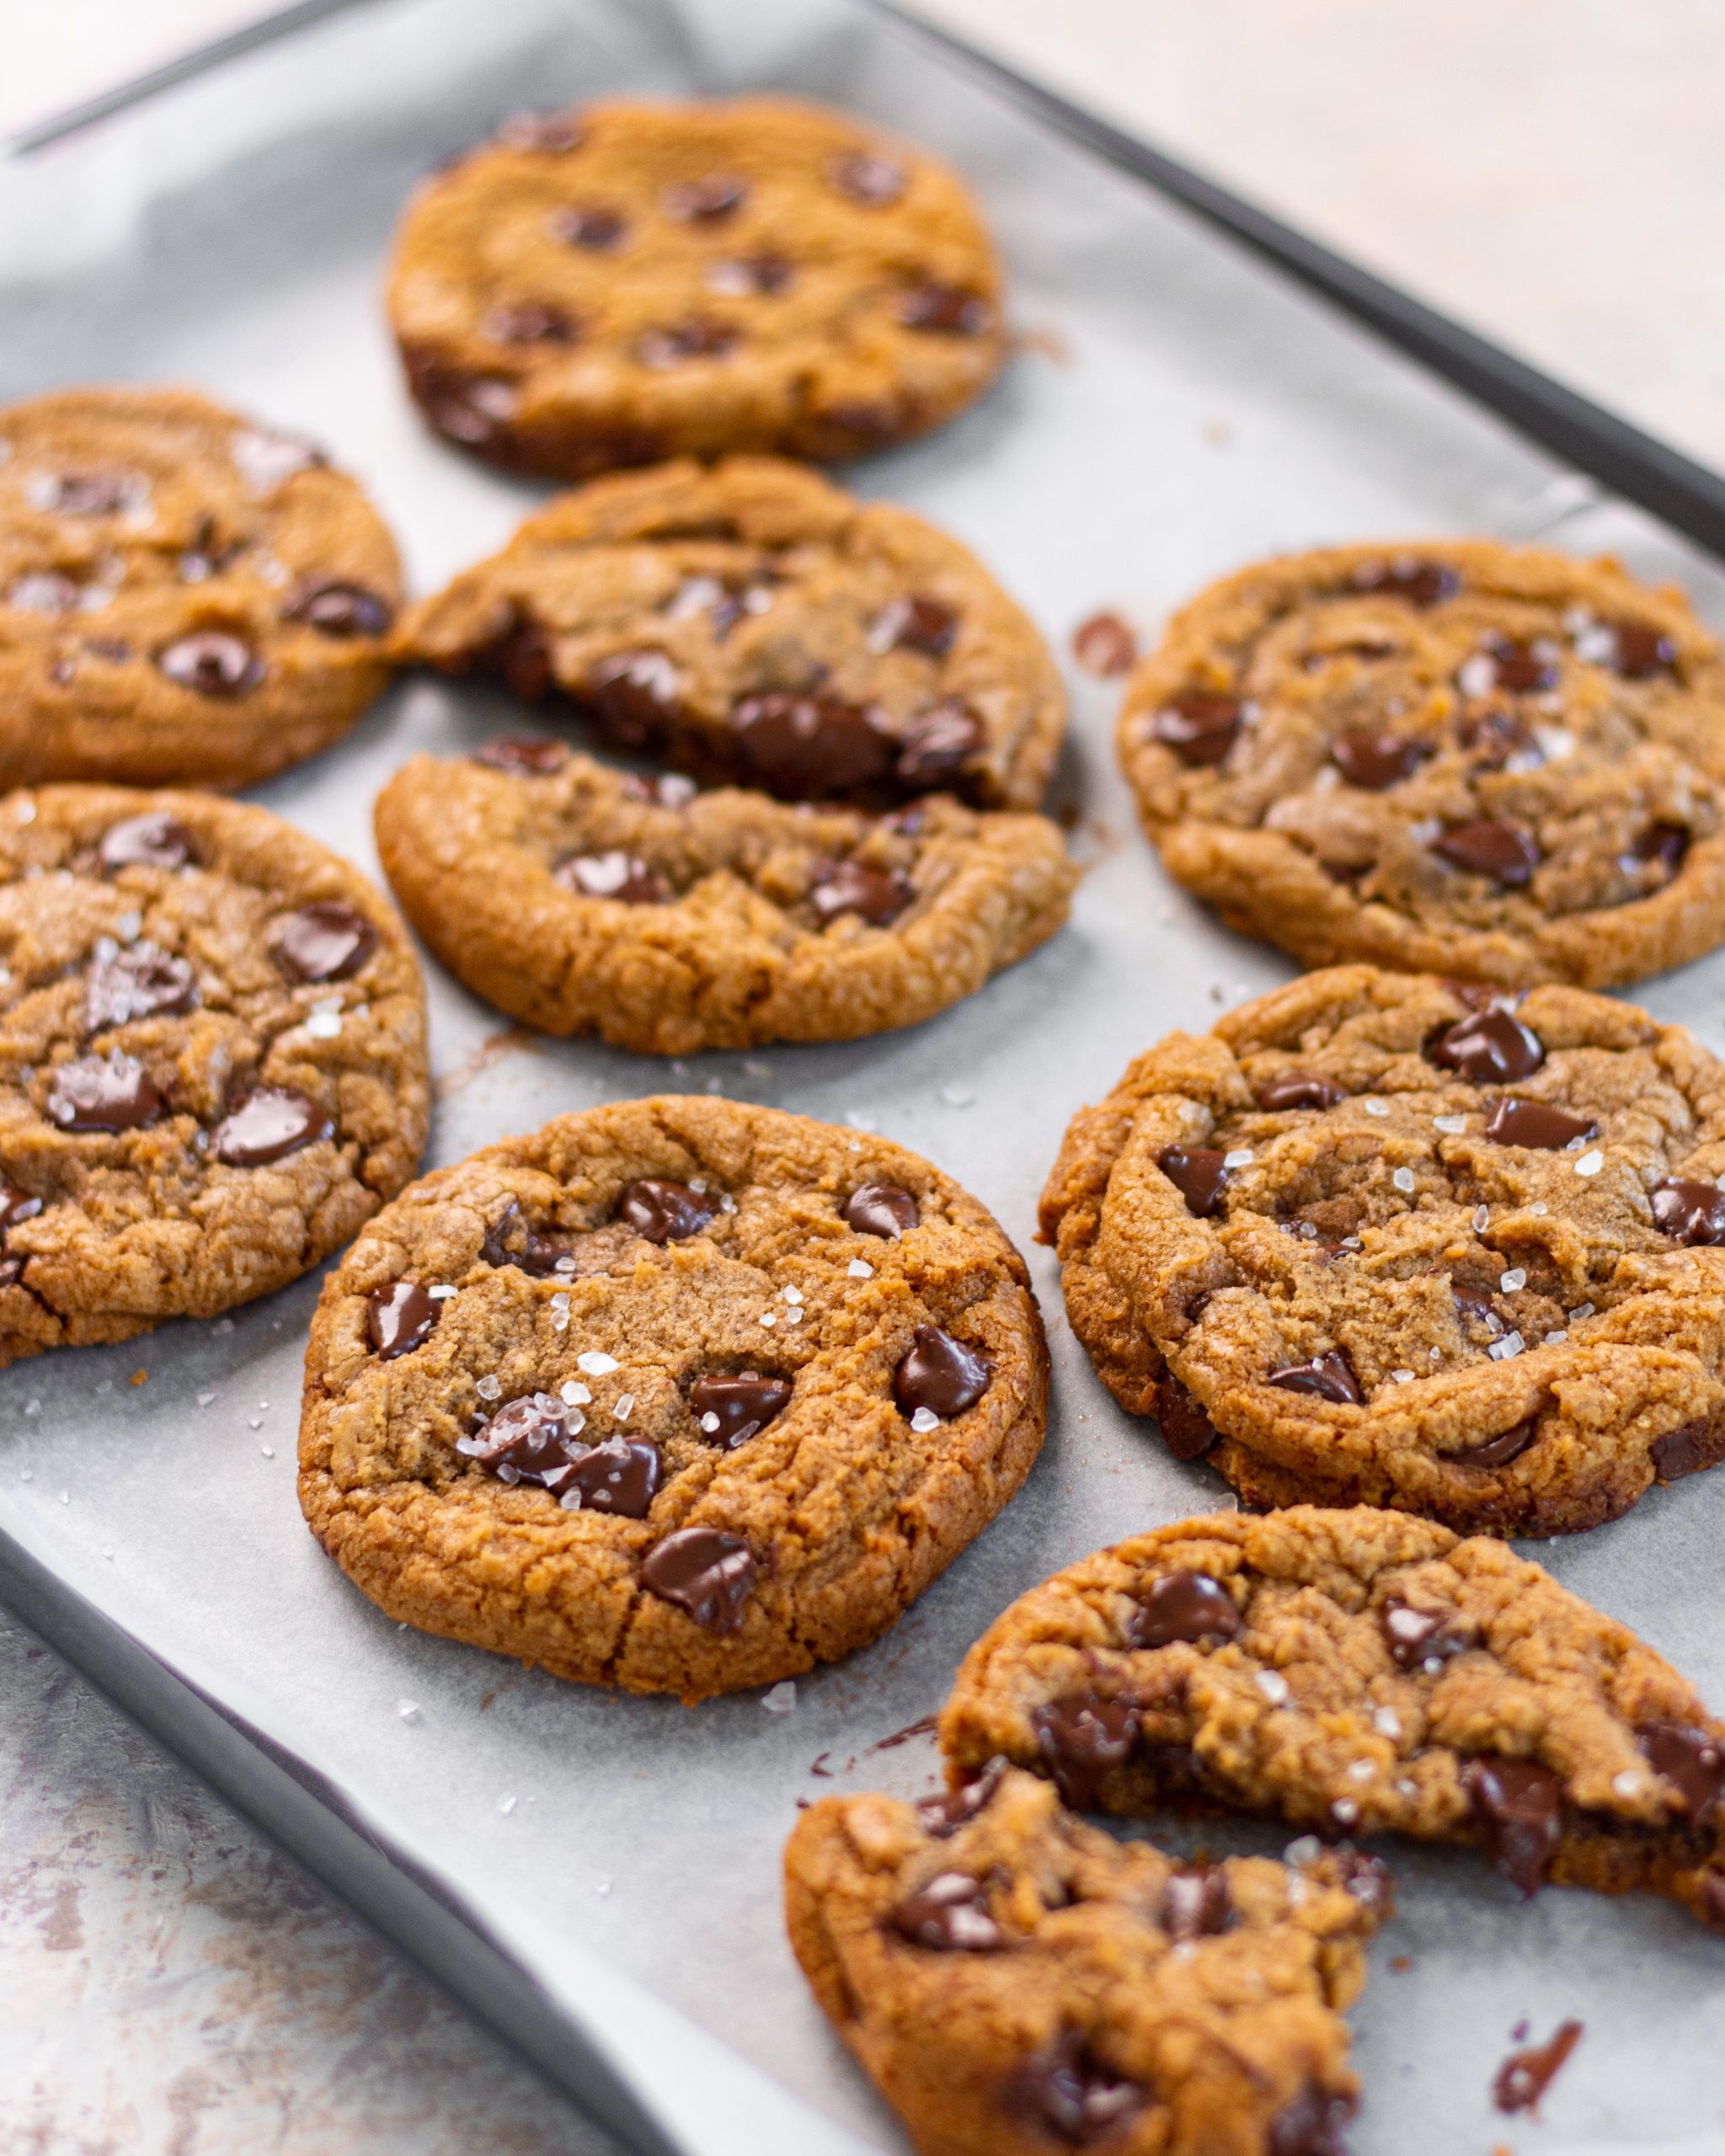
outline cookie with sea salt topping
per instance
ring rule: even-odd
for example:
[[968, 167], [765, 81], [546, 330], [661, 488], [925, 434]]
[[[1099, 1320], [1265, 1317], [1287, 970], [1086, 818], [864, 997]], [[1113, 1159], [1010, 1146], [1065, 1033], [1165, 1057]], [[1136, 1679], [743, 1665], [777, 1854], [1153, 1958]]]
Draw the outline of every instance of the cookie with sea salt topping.
[[1062, 1811], [1048, 1785], [999, 1765], [952, 1796], [915, 1806], [875, 1793], [825, 1799], [801, 1816], [785, 1849], [786, 1912], [792, 1946], [821, 2007], [927, 2156], [1035, 2156], [1094, 2144], [1127, 2156], [1343, 2156], [1342, 2132], [1357, 2100], [1342, 2014], [1365, 1983], [1364, 1945], [1389, 1908], [1386, 1875], [1370, 1860], [1348, 1850], [1319, 1852], [1295, 1867], [1256, 1857], [1183, 1867], [1143, 1840], [1124, 1844]]
[[378, 847], [387, 875], [409, 916], [437, 954], [474, 991], [513, 1016], [556, 1034], [591, 1032], [641, 1052], [677, 1054], [785, 1039], [843, 1040], [916, 1022], [955, 1002], [1049, 938], [1064, 921], [1076, 874], [1056, 825], [1039, 816], [971, 811], [943, 794], [884, 817], [841, 808], [791, 807], [757, 792], [728, 788], [699, 795], [685, 778], [644, 782], [546, 741], [502, 740], [462, 762], [418, 758], [397, 772], [376, 804]]
[[246, 786], [323, 750], [351, 727], [389, 678], [385, 643], [402, 595], [398, 558], [389, 534], [357, 484], [303, 440], [266, 429], [186, 389], [117, 387], [66, 389], [0, 410], [0, 785], [99, 779], [138, 785]]
[[400, 654], [449, 672], [491, 675], [525, 698], [570, 703], [607, 743], [659, 755], [701, 780], [756, 786], [786, 799], [842, 798], [882, 805], [945, 790], [980, 806], [1034, 808], [1042, 798], [1065, 728], [1065, 698], [1055, 663], [1033, 625], [964, 547], [909, 512], [887, 504], [862, 504], [815, 474], [776, 459], [734, 458], [710, 469], [686, 462], [593, 483], [528, 517], [503, 552], [466, 571], [410, 614], [399, 640]]
[[1594, 987], [1635, 980], [1696, 958], [1725, 937], [1725, 658], [1678, 590], [1641, 586], [1613, 563], [1480, 541], [1432, 542], [1405, 548], [1343, 547], [1259, 563], [1210, 587], [1175, 617], [1161, 647], [1132, 676], [1119, 720], [1118, 748], [1148, 831], [1175, 878], [1215, 905], [1231, 925], [1281, 945], [1309, 966], [1354, 960], [1515, 985], [1547, 979]]
[[923, 1159], [882, 1139], [712, 1097], [656, 1097], [568, 1115], [423, 1178], [377, 1218], [327, 1282], [311, 1334], [301, 1438], [301, 1501], [314, 1534], [349, 1577], [391, 1617], [585, 1682], [698, 1698], [784, 1678], [881, 1634], [1016, 1492], [1043, 1441], [1047, 1352], [1023, 1262], [985, 1209]]
[[126, 1340], [176, 1315], [210, 1316], [286, 1284], [322, 1261], [406, 1183], [427, 1135], [428, 1093], [423, 985], [410, 942], [395, 911], [348, 862], [265, 810], [195, 793], [67, 785], [0, 796], [0, 1364], [54, 1347]]
[[1429, 1840], [1471, 1842], [1525, 1895], [1548, 1880], [1612, 1893], [1645, 1889], [1668, 1896], [1716, 1929], [1725, 1929], [1725, 1731], [1680, 1676], [1632, 1634], [1493, 1538], [1458, 1539], [1443, 1526], [1385, 1510], [1298, 1508], [1256, 1518], [1233, 1513], [1191, 1519], [1135, 1537], [1065, 1570], [1013, 1604], [968, 1653], [939, 1726], [948, 1769], [959, 1787], [1001, 1758], [1052, 1777], [1071, 1804], [1129, 1815], [1194, 1801], [1272, 1814], [1325, 1835], [1392, 1830]]
[[1541, 1535], [1589, 1528], [1628, 1509], [1651, 1486], [1715, 1465], [1725, 1449], [1725, 1070], [1689, 1033], [1619, 1001], [1552, 985], [1515, 997], [1357, 966], [1310, 974], [1226, 1016], [1206, 1038], [1175, 1033], [1135, 1061], [1108, 1099], [1076, 1117], [1042, 1199], [1042, 1232], [1060, 1251], [1068, 1315], [1103, 1381], [1129, 1410], [1157, 1416], [1171, 1450], [1215, 1465], [1252, 1505], [1365, 1502], [1413, 1509], [1462, 1529]]
[[772, 451], [825, 462], [868, 453], [940, 425], [990, 386], [1006, 355], [999, 267], [985, 228], [961, 181], [934, 158], [844, 114], [777, 98], [684, 104], [611, 101], [564, 113], [516, 115], [495, 138], [427, 179], [405, 213], [387, 302], [411, 392], [436, 431], [491, 462], [564, 480], [681, 454]]

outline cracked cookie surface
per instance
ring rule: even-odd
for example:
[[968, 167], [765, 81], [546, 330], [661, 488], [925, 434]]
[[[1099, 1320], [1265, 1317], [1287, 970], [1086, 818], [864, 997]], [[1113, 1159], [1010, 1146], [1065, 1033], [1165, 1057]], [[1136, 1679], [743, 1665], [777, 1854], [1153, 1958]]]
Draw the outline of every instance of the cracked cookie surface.
[[1365, 1980], [1363, 1947], [1389, 1905], [1381, 1868], [1348, 1851], [1317, 1854], [1296, 1869], [1258, 1857], [1185, 1868], [1141, 1840], [1124, 1844], [1061, 1811], [1052, 1790], [1019, 1771], [995, 1771], [963, 1792], [916, 1806], [877, 1794], [826, 1798], [800, 1817], [785, 1851], [787, 1918], [793, 1947], [824, 2011], [928, 2156], [1033, 2156], [1094, 2143], [1129, 2156], [1338, 2156], [1356, 2095], [1341, 2014]]
[[660, 755], [701, 780], [755, 785], [784, 798], [846, 798], [879, 805], [943, 790], [982, 806], [1035, 808], [1044, 795], [1065, 725], [1065, 690], [1036, 627], [964, 547], [921, 519], [891, 504], [859, 502], [817, 474], [772, 458], [734, 458], [709, 469], [686, 462], [590, 483], [527, 518], [504, 552], [463, 572], [403, 624], [400, 655], [452, 672], [492, 673], [523, 696], [568, 698], [608, 742]]
[[1053, 1778], [1071, 1803], [1126, 1815], [1196, 1802], [1271, 1813], [1326, 1835], [1396, 1831], [1427, 1839], [1474, 1843], [1525, 1895], [1547, 1881], [1615, 1893], [1639, 1889], [1664, 1893], [1714, 1928], [1725, 1927], [1725, 1726], [1708, 1714], [1687, 1682], [1632, 1633], [1493, 1538], [1461, 1540], [1438, 1524], [1381, 1510], [1300, 1508], [1256, 1518], [1231, 1514], [1186, 1520], [1124, 1541], [1061, 1572], [1014, 1604], [968, 1653], [939, 1726], [949, 1769], [961, 1785], [1000, 1757]]
[[423, 985], [408, 935], [393, 910], [350, 864], [266, 811], [200, 794], [67, 785], [0, 797], [0, 1363], [58, 1346], [128, 1339], [174, 1315], [209, 1316], [288, 1283], [345, 1241], [411, 1176], [426, 1134], [429, 1104]]
[[1641, 586], [1614, 563], [1481, 542], [1429, 542], [1403, 548], [1339, 547], [1270, 561], [1222, 580], [1185, 607], [1130, 681], [1118, 723], [1118, 749], [1147, 829], [1170, 873], [1237, 927], [1280, 945], [1310, 966], [1354, 959], [1511, 985], [1557, 979], [1593, 987], [1639, 979], [1712, 950], [1725, 934], [1725, 659], [1679, 590]]
[[690, 104], [610, 101], [559, 114], [519, 115], [494, 139], [424, 183], [402, 223], [387, 305], [411, 390], [434, 429], [473, 453], [508, 467], [568, 479], [670, 456], [766, 450], [821, 461], [861, 456], [938, 426], [987, 388], [1005, 358], [999, 265], [974, 204], [956, 176], [931, 157], [842, 114], [787, 99], [756, 98]]
[[386, 639], [403, 595], [394, 543], [360, 488], [303, 440], [260, 426], [188, 390], [129, 387], [67, 389], [0, 410], [0, 785], [93, 780], [146, 785], [245, 786], [318, 752], [348, 730], [387, 683]]
[[1131, 1412], [1155, 1414], [1178, 1457], [1204, 1457], [1254, 1505], [1363, 1502], [1416, 1510], [1463, 1529], [1541, 1534], [1586, 1529], [1626, 1511], [1651, 1485], [1713, 1465], [1725, 1448], [1725, 1072], [1682, 1027], [1664, 1027], [1635, 1007], [1565, 986], [1540, 986], [1519, 999], [1357, 966], [1311, 974], [1226, 1017], [1205, 1038], [1175, 1033], [1135, 1062], [1109, 1098], [1076, 1117], [1042, 1199], [1042, 1233], [1059, 1248], [1068, 1315], [1105, 1384]]
[[377, 843], [387, 875], [410, 921], [460, 979], [510, 1015], [554, 1033], [590, 1033], [639, 1051], [676, 1054], [780, 1040], [843, 1040], [916, 1022], [959, 1000], [1046, 940], [1064, 921], [1076, 875], [1056, 826], [1041, 817], [973, 812], [940, 795], [884, 818], [836, 807], [816, 810], [729, 788], [697, 796], [686, 780], [644, 782], [546, 742], [502, 742], [462, 762], [418, 758], [395, 774], [376, 803]]
[[360, 1588], [393, 1618], [587, 1682], [697, 1699], [782, 1678], [846, 1653], [882, 1633], [1015, 1493], [1040, 1448], [1046, 1415], [1047, 1352], [1022, 1260], [985, 1210], [921, 1157], [873, 1136], [713, 1097], [660, 1097], [574, 1113], [422, 1179], [378, 1217], [328, 1281], [311, 1334], [301, 1440], [301, 1503], [318, 1539]]

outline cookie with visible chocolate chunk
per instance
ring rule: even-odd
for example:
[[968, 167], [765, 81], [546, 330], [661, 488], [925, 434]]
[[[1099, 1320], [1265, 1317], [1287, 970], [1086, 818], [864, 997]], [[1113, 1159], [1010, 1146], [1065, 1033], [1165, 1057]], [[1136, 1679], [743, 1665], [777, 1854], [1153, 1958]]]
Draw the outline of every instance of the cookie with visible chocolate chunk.
[[301, 1502], [315, 1535], [351, 1579], [392, 1617], [586, 1682], [695, 1699], [787, 1678], [882, 1633], [1015, 1493], [1040, 1448], [1046, 1419], [1047, 1350], [1023, 1262], [986, 1210], [924, 1160], [886, 1141], [779, 1112], [709, 1097], [658, 1097], [570, 1114], [420, 1180], [378, 1217], [327, 1282], [310, 1337], [301, 1436]]
[[1387, 1876], [1370, 1860], [1348, 1850], [1318, 1852], [1295, 1867], [1256, 1857], [1183, 1867], [1144, 1841], [1121, 1842], [1062, 1811], [1051, 1788], [1001, 1764], [949, 1797], [915, 1806], [875, 1793], [825, 1799], [800, 1817], [785, 1849], [786, 1910], [792, 1946], [821, 2007], [927, 2156], [1029, 2156], [1097, 2143], [1128, 2156], [1338, 2156], [1357, 2095], [1342, 2014], [1365, 1983], [1364, 1945], [1388, 1910]]
[[440, 957], [473, 990], [510, 1014], [553, 1033], [590, 1033], [642, 1052], [674, 1054], [773, 1041], [848, 1039], [920, 1021], [959, 1000], [1046, 940], [1064, 921], [1076, 875], [1056, 825], [1039, 816], [973, 812], [943, 794], [884, 817], [841, 808], [811, 808], [731, 788], [699, 795], [685, 778], [643, 782], [547, 742], [503, 740], [462, 762], [418, 758], [397, 772], [376, 803], [377, 839], [387, 875], [409, 918]]
[[51, 1348], [127, 1339], [176, 1315], [210, 1316], [286, 1284], [319, 1262], [408, 1182], [426, 1137], [429, 1107], [423, 986], [409, 938], [393, 909], [350, 864], [267, 811], [195, 793], [65, 785], [0, 797], [0, 1365]]
[[679, 104], [617, 100], [559, 114], [519, 115], [499, 136], [425, 181], [404, 216], [389, 288], [388, 308], [412, 393], [438, 433], [494, 464], [567, 480], [670, 456], [766, 451], [823, 462], [866, 454], [939, 426], [989, 387], [1006, 356], [999, 268], [987, 233], [962, 182], [937, 160], [843, 114], [783, 99], [754, 98]]
[[264, 428], [186, 389], [120, 386], [63, 390], [0, 410], [0, 786], [77, 780], [236, 789], [324, 749], [352, 726], [388, 680], [386, 642], [403, 594], [391, 536], [357, 484], [305, 440]]
[[1135, 1537], [1065, 1570], [1012, 1604], [968, 1653], [939, 1726], [949, 1772], [959, 1788], [1002, 1758], [1053, 1778], [1071, 1804], [1129, 1815], [1195, 1802], [1270, 1813], [1325, 1835], [1392, 1830], [1428, 1840], [1473, 1842], [1525, 1895], [1547, 1881], [1615, 1893], [1642, 1889], [1669, 1896], [1712, 1927], [1725, 1929], [1725, 1733], [1682, 1678], [1631, 1632], [1500, 1543], [1384, 1510], [1298, 1508], [1257, 1518], [1231, 1513], [1186, 1520]]
[[1229, 924], [1279, 944], [1310, 966], [1354, 959], [1513, 985], [1550, 979], [1594, 987], [1637, 980], [1712, 950], [1725, 935], [1725, 659], [1678, 590], [1641, 586], [1610, 560], [1581, 561], [1545, 548], [1435, 540], [1405, 548], [1338, 547], [1263, 563], [1215, 584], [1176, 616], [1160, 648], [1133, 675], [1119, 720], [1118, 748], [1150, 835], [1174, 878], [1216, 906]]
[[444, 591], [414, 609], [399, 641], [402, 655], [452, 673], [492, 674], [524, 697], [568, 699], [610, 744], [656, 754], [701, 780], [756, 786], [786, 799], [844, 798], [879, 806], [944, 790], [980, 806], [1034, 808], [1043, 798], [1065, 725], [1065, 694], [1053, 659], [1032, 622], [962, 546], [907, 510], [860, 502], [814, 473], [777, 460], [737, 457], [710, 469], [686, 462], [593, 483], [529, 517], [503, 552], [458, 575]]
[[1725, 1447], [1725, 1068], [1688, 1034], [1622, 1002], [1552, 985], [1515, 997], [1357, 966], [1310, 974], [1225, 1017], [1206, 1038], [1175, 1033], [1135, 1061], [1108, 1099], [1075, 1118], [1042, 1199], [1042, 1233], [1059, 1248], [1068, 1313], [1106, 1385], [1132, 1412], [1157, 1414], [1172, 1450], [1214, 1465], [1252, 1505], [1363, 1502], [1415, 1510], [1462, 1529], [1542, 1535], [1589, 1528], [1626, 1511], [1651, 1486], [1715, 1465]]

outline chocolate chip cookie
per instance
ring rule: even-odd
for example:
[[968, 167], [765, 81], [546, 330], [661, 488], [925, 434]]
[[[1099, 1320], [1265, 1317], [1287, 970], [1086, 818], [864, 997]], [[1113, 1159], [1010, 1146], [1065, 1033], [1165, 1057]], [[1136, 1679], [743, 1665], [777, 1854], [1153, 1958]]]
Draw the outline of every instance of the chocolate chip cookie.
[[943, 1747], [959, 1786], [1001, 1758], [1052, 1777], [1071, 1804], [1129, 1814], [1199, 1801], [1274, 1814], [1326, 1835], [1393, 1830], [1430, 1840], [1472, 1842], [1525, 1895], [1547, 1880], [1615, 1893], [1642, 1888], [1668, 1895], [1713, 1927], [1725, 1928], [1725, 1725], [1707, 1714], [1689, 1684], [1633, 1635], [1493, 1538], [1460, 1540], [1443, 1527], [1391, 1511], [1300, 1508], [1256, 1518], [1232, 1513], [1188, 1520], [1135, 1537], [1065, 1570], [1013, 1604], [968, 1654], [940, 1726]]
[[301, 1441], [301, 1501], [315, 1535], [356, 1584], [392, 1617], [588, 1682], [697, 1699], [784, 1678], [844, 1654], [882, 1633], [1015, 1493], [1041, 1446], [1046, 1415], [1047, 1352], [1022, 1260], [985, 1210], [918, 1155], [872, 1136], [718, 1098], [660, 1097], [570, 1114], [420, 1180], [373, 1223], [327, 1283], [311, 1335]]
[[431, 425], [450, 440], [505, 467], [569, 480], [676, 455], [771, 450], [819, 461], [857, 456], [937, 427], [975, 398], [998, 373], [1005, 354], [999, 269], [986, 232], [962, 183], [933, 158], [841, 113], [777, 98], [681, 104], [611, 101], [564, 113], [520, 115], [494, 139], [426, 181], [405, 215], [390, 285], [388, 307], [411, 390]]
[[734, 458], [710, 469], [687, 462], [594, 483], [529, 517], [503, 552], [466, 572], [414, 611], [401, 638], [401, 654], [452, 673], [487, 673], [527, 699], [567, 698], [612, 745], [657, 754], [701, 780], [752, 785], [789, 799], [841, 798], [881, 805], [943, 790], [982, 806], [1034, 808], [1042, 798], [1064, 731], [1066, 705], [1057, 669], [1033, 625], [963, 547], [905, 510], [859, 502], [815, 474], [774, 459]]
[[825, 1799], [800, 1817], [785, 1852], [787, 1913], [792, 1945], [825, 2013], [904, 2121], [923, 2156], [1031, 2156], [1097, 2143], [1128, 2156], [1338, 2156], [1356, 2095], [1341, 2013], [1365, 1983], [1364, 1945], [1388, 1908], [1386, 1876], [1370, 1860], [1346, 1851], [1318, 1852], [1295, 1868], [1255, 1857], [1183, 1868], [1142, 1840], [1125, 1844], [1061, 1811], [1051, 1788], [1000, 1764], [949, 1797], [915, 1806], [875, 1794]]
[[399, 569], [391, 536], [358, 486], [307, 441], [262, 427], [188, 390], [117, 386], [61, 391], [0, 410], [0, 786], [72, 779], [238, 788], [316, 753], [347, 731], [387, 682], [386, 640], [402, 597]]
[[919, 1021], [958, 1001], [1049, 938], [1064, 921], [1076, 876], [1056, 825], [1039, 816], [973, 812], [943, 794], [886, 816], [781, 803], [757, 792], [726, 788], [700, 795], [686, 778], [640, 781], [546, 741], [503, 739], [463, 762], [416, 758], [387, 785], [375, 809], [380, 857], [401, 905], [432, 949], [468, 987], [512, 1016], [553, 1033], [593, 1033], [639, 1052], [675, 1054], [773, 1041], [848, 1039]]
[[1130, 1411], [1156, 1414], [1171, 1450], [1214, 1464], [1252, 1505], [1360, 1502], [1409, 1508], [1465, 1529], [1540, 1535], [1588, 1528], [1626, 1511], [1650, 1486], [1716, 1464], [1725, 1447], [1725, 1069], [1687, 1033], [1621, 1002], [1552, 985], [1514, 997], [1358, 966], [1311, 974], [1227, 1016], [1204, 1038], [1175, 1033], [1134, 1064], [1109, 1098], [1075, 1118], [1042, 1200], [1043, 1234], [1060, 1249], [1068, 1313], [1105, 1384]]
[[1725, 660], [1679, 591], [1637, 585], [1615, 563], [1482, 542], [1433, 542], [1407, 549], [1338, 547], [1262, 563], [1210, 587], [1175, 618], [1160, 649], [1132, 677], [1119, 723], [1119, 749], [1148, 830], [1172, 875], [1216, 906], [1229, 924], [1278, 943], [1311, 966], [1351, 959], [1515, 985], [1547, 979], [1594, 987], [1634, 980], [1694, 958], [1725, 938]]
[[0, 1365], [54, 1347], [126, 1340], [176, 1315], [210, 1316], [284, 1285], [316, 1265], [408, 1182], [427, 1134], [428, 1097], [423, 985], [407, 932], [391, 908], [349, 864], [268, 812], [200, 794], [66, 785], [0, 797]]

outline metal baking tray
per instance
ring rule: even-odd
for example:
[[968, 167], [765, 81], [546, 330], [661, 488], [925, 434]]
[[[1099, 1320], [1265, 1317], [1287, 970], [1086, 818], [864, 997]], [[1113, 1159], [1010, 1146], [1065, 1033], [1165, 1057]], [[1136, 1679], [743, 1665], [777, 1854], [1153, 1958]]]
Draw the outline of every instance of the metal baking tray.
[[[1448, 324], [1044, 92], [851, 0], [371, 0], [259, 44], [0, 165], [0, 396], [91, 377], [182, 378], [324, 442], [374, 490], [422, 591], [500, 542], [537, 496], [429, 439], [403, 398], [378, 302], [382, 264], [400, 203], [421, 171], [512, 108], [605, 93], [782, 88], [843, 104], [932, 146], [969, 174], [1008, 255], [1023, 349], [998, 392], [935, 438], [862, 467], [852, 483], [920, 509], [975, 544], [1057, 644], [1103, 603], [1146, 631], [1207, 578], [1267, 551], [1359, 536], [1481, 531], [1617, 552], [1639, 574], [1681, 579], [1725, 623], [1725, 578], [1683, 541], [1481, 409], [1480, 399], [1706, 540], [1718, 538], [1719, 482]], [[1175, 1461], [1105, 1396], [1066, 1329], [1048, 1253], [1031, 1252], [1056, 1362], [1047, 1451], [1023, 1495], [882, 1642], [781, 1694], [683, 1707], [589, 1692], [392, 1625], [350, 1588], [306, 1535], [292, 1495], [300, 1359], [316, 1278], [220, 1321], [24, 1364], [0, 1376], [0, 1594], [107, 1690], [624, 2138], [658, 2156], [825, 2156], [903, 2144], [812, 2006], [781, 1933], [778, 1854], [798, 1801], [845, 1787], [927, 1788], [935, 1759], [918, 1723], [943, 1701], [958, 1657], [1009, 1599], [1059, 1566], [1124, 1533], [1228, 1502], [1212, 1474]], [[717, 1091], [885, 1131], [955, 1174], [1030, 1251], [1035, 1197], [1068, 1117], [1150, 1041], [1285, 979], [1285, 960], [1228, 934], [1167, 883], [1135, 828], [1108, 747], [1114, 693], [1075, 678], [1074, 736], [1058, 782], [1090, 870], [1065, 933], [968, 1002], [918, 1029], [859, 1043], [662, 1062], [523, 1036], [428, 964], [439, 1097], [432, 1162], [569, 1109], [657, 1090]], [[1357, 2156], [1446, 2156], [1529, 2136], [1491, 2111], [1488, 2084], [1516, 2021], [1583, 2020], [1584, 2039], [1543, 2105], [1542, 2148], [1692, 2156], [1725, 2147], [1725, 2080], [1715, 2036], [1725, 1946], [1664, 1904], [1549, 1891], [1524, 1908], [1468, 1854], [1394, 1850], [1402, 1899], [1353, 2020], [1365, 2092]], [[1708, 1558], [1725, 1534], [1725, 1475], [1652, 1493], [1626, 1520], [1539, 1551], [1562, 1579], [1636, 1628], [1725, 1702], [1725, 1636], [1710, 1609]], [[521, 715], [482, 689], [403, 680], [344, 744], [256, 796], [375, 872], [369, 803], [409, 752], [459, 750]], [[1638, 992], [1724, 1049], [1725, 955]], [[1209, 1838], [1263, 1848], [1275, 1839], [1245, 1825]]]

